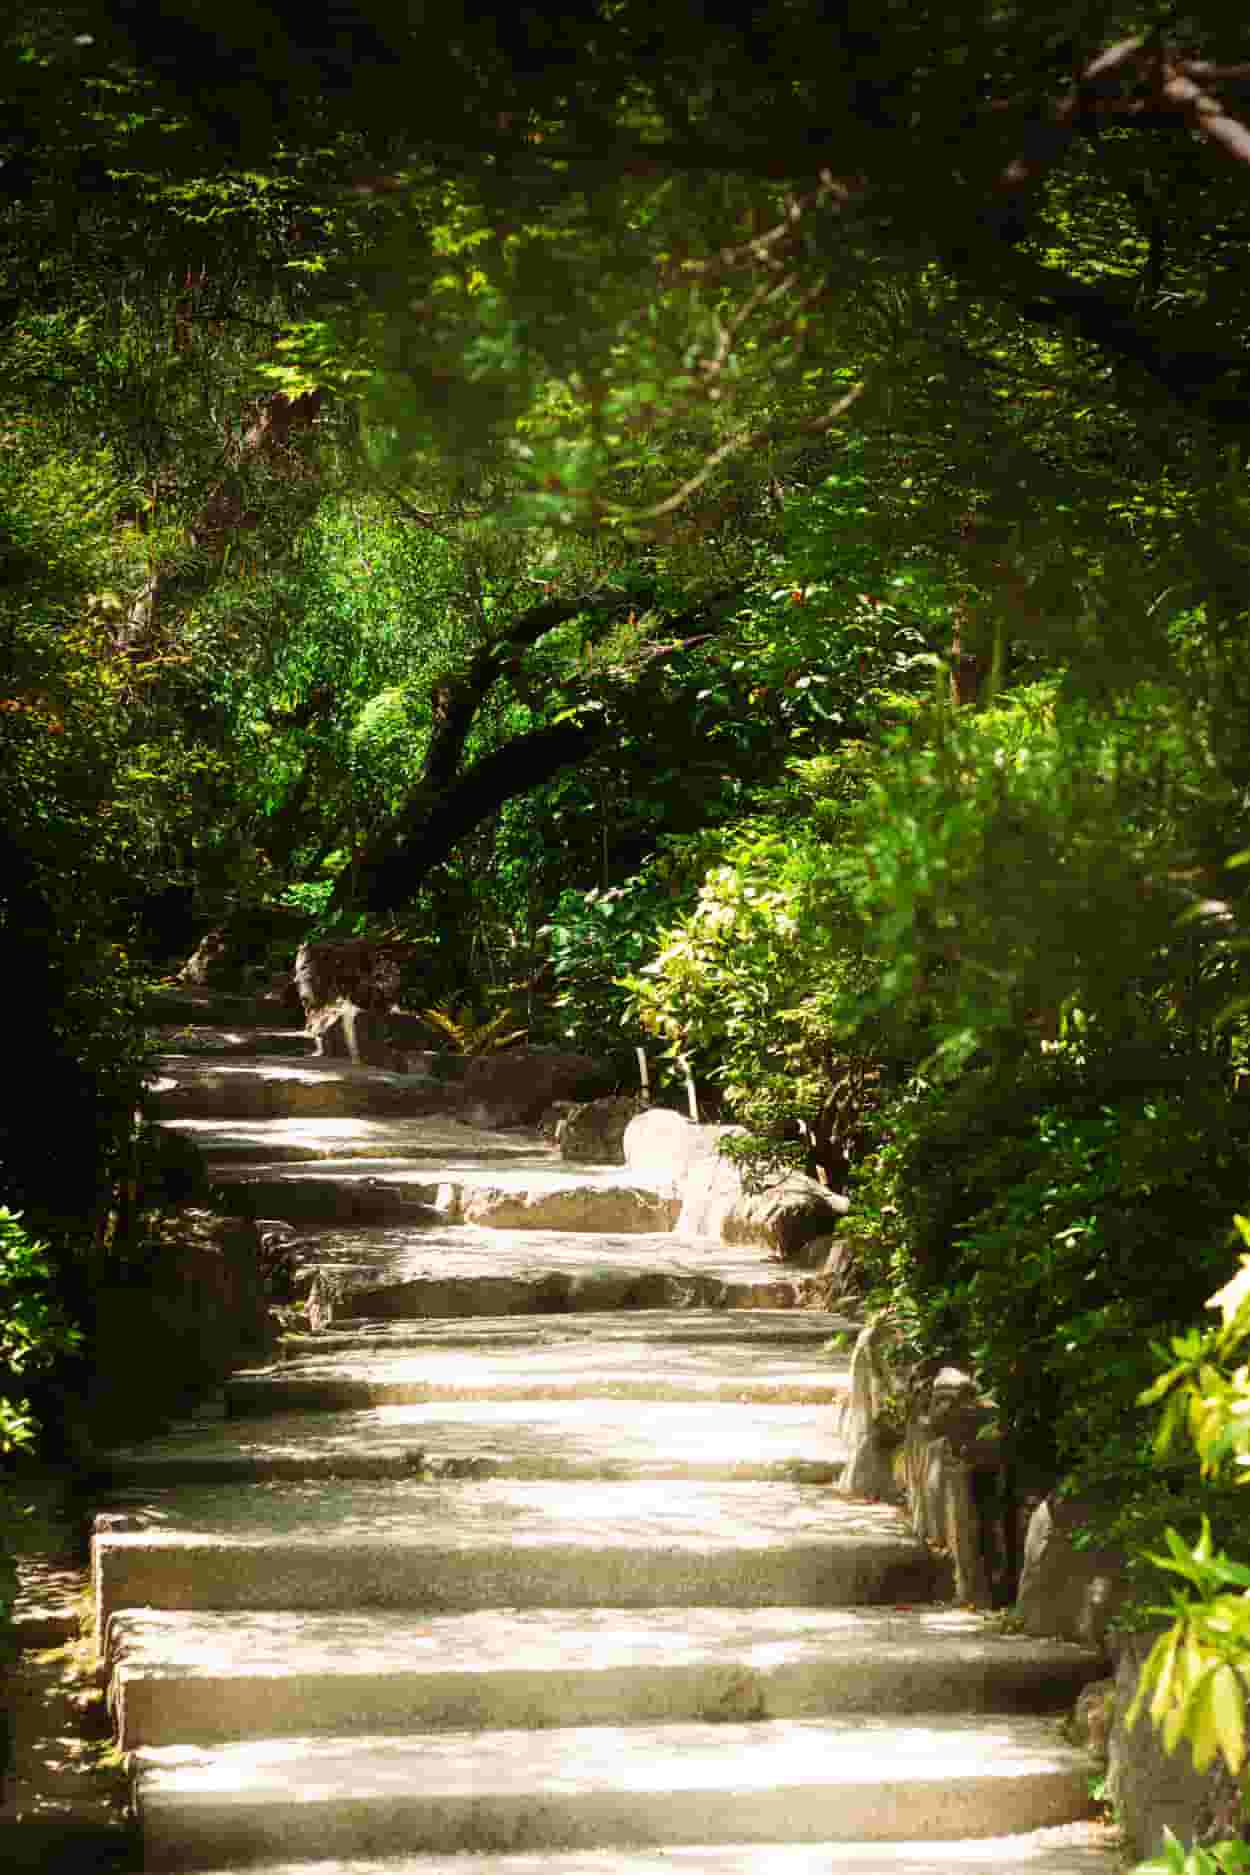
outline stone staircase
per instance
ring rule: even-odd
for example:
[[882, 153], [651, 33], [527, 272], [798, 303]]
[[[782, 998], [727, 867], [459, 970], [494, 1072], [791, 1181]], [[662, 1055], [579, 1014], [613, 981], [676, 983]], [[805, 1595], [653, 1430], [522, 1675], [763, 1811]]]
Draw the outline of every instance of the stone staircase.
[[838, 1318], [793, 1307], [797, 1278], [759, 1252], [677, 1239], [653, 1226], [664, 1196], [611, 1167], [571, 1173], [534, 1140], [405, 1110], [403, 1077], [300, 1060], [288, 1035], [269, 1054], [238, 1020], [213, 1026], [207, 1011], [191, 1052], [162, 1059], [160, 1099], [169, 1125], [201, 1139], [218, 1180], [274, 1232], [283, 1227], [320, 1331], [285, 1335], [272, 1364], [233, 1376], [220, 1403], [155, 1440], [110, 1454], [92, 1553], [97, 1629], [150, 1870], [269, 1868], [277, 1875], [514, 1875], [886, 1875], [1108, 1875], [1118, 1860], [1089, 1814], [1087, 1759], [1062, 1742], [1056, 1718], [1101, 1663], [1078, 1647], [1029, 1641], [936, 1598], [941, 1572], [895, 1509], [841, 1496], [838, 1424], [847, 1364], [824, 1349]]

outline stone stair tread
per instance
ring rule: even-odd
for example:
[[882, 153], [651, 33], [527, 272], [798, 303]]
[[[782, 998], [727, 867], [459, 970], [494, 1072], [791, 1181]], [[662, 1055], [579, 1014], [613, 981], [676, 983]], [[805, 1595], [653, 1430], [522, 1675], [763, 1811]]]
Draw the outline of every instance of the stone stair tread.
[[1089, 1757], [1060, 1741], [1054, 1721], [1035, 1717], [913, 1714], [904, 1721], [871, 1717], [447, 1732], [334, 1738], [316, 1736], [252, 1739], [215, 1746], [174, 1745], [143, 1748], [132, 1756], [135, 1803], [145, 1838], [145, 1867], [186, 1867], [232, 1859], [244, 1863], [278, 1856], [416, 1849], [430, 1852], [655, 1845], [723, 1839], [745, 1842], [964, 1838], [1066, 1823], [1089, 1815]]
[[[726, 1844], [677, 1845], [641, 1850], [619, 1849], [491, 1855], [400, 1855], [395, 1858], [266, 1864], [265, 1875], [834, 1875], [937, 1875], [1121, 1875], [1123, 1865], [1114, 1830], [1097, 1822], [1079, 1822], [1009, 1836], [942, 1842]], [[228, 1875], [222, 1869], [204, 1875]]]
[[[377, 1354], [426, 1348], [512, 1352], [535, 1347], [550, 1349], [558, 1356], [585, 1343], [608, 1344], [626, 1343], [652, 1354], [671, 1343], [700, 1348], [725, 1343], [740, 1347], [773, 1350], [780, 1347], [817, 1351], [832, 1335], [854, 1333], [860, 1324], [848, 1316], [821, 1310], [764, 1309], [732, 1311], [705, 1309], [648, 1310], [631, 1314], [586, 1312], [544, 1317], [528, 1315], [482, 1319], [438, 1319], [406, 1323], [362, 1318], [338, 1330], [283, 1334], [280, 1345], [285, 1359], [350, 1351]], [[834, 1372], [849, 1364], [848, 1354], [825, 1356]], [[283, 1369], [238, 1369], [242, 1376]]]
[[970, 1611], [939, 1607], [908, 1610], [679, 1607], [643, 1610], [479, 1610], [463, 1615], [415, 1616], [364, 1610], [330, 1613], [124, 1609], [109, 1622], [106, 1654], [121, 1746], [284, 1733], [639, 1723], [665, 1720], [785, 1717], [837, 1712], [1057, 1710], [1100, 1670], [1100, 1655], [1078, 1646], [1011, 1635]]
[[164, 1053], [153, 1058], [153, 1104], [160, 1117], [259, 1120], [322, 1116], [351, 1116], [360, 1112], [396, 1116], [446, 1112], [455, 1104], [445, 1085], [428, 1075], [401, 1073], [342, 1060], [273, 1054], [208, 1055], [197, 1053]]
[[758, 1478], [801, 1476], [813, 1484], [834, 1482], [846, 1457], [827, 1405], [574, 1399], [465, 1400], [372, 1406], [358, 1411], [297, 1412], [217, 1422], [190, 1421], [161, 1437], [102, 1455], [99, 1470], [112, 1481], [174, 1483], [204, 1479], [432, 1474], [544, 1478], [616, 1476]]
[[[725, 1326], [747, 1313], [717, 1311], [720, 1325], [714, 1340], [702, 1325], [688, 1337], [668, 1326], [651, 1338], [644, 1333], [570, 1336], [551, 1329], [525, 1343], [440, 1344], [437, 1340], [399, 1342], [376, 1336], [374, 1346], [327, 1334], [328, 1350], [317, 1349], [317, 1336], [303, 1337], [299, 1350], [276, 1364], [235, 1373], [225, 1387], [231, 1413], [281, 1412], [289, 1407], [415, 1403], [423, 1400], [613, 1398], [842, 1404], [849, 1388], [849, 1356], [824, 1352], [821, 1337], [787, 1343], [747, 1332], [737, 1340]], [[545, 1325], [579, 1318], [564, 1316], [537, 1318]], [[681, 1313], [665, 1311], [666, 1323]]]
[[316, 1037], [300, 1028], [288, 1026], [256, 1028], [241, 1025], [189, 1022], [180, 1023], [165, 1022], [149, 1025], [149, 1033], [162, 1041], [165, 1056], [215, 1059], [244, 1056], [271, 1059], [276, 1055], [295, 1059], [315, 1059]]
[[[471, 1171], [487, 1165], [519, 1161], [536, 1170], [559, 1164], [554, 1148], [545, 1150], [532, 1134], [494, 1132], [445, 1114], [414, 1112], [407, 1116], [341, 1116], [312, 1114], [301, 1117], [162, 1116], [162, 1126], [193, 1139], [217, 1170], [225, 1161], [253, 1156], [260, 1165], [270, 1162], [276, 1167], [295, 1153], [308, 1161], [390, 1161], [389, 1174], [402, 1177], [421, 1163], [433, 1161]], [[287, 1063], [288, 1076], [301, 1075], [312, 1085], [334, 1085], [333, 1077], [316, 1082], [313, 1063]], [[405, 1077], [391, 1075], [385, 1079], [402, 1090]], [[382, 1070], [357, 1069], [355, 1074], [385, 1074]]]
[[[723, 1245], [713, 1239], [680, 1237], [670, 1232], [613, 1232], [495, 1228], [484, 1225], [448, 1224], [423, 1218], [416, 1223], [366, 1223], [305, 1233], [291, 1248], [297, 1281], [308, 1285], [319, 1275], [332, 1281], [337, 1291], [335, 1319], [361, 1315], [402, 1319], [538, 1312], [707, 1305], [785, 1306], [795, 1300], [803, 1274], [778, 1262], [761, 1247]], [[282, 1217], [280, 1192], [266, 1192], [264, 1216]]]
[[337, 1357], [303, 1356], [274, 1371], [233, 1377], [226, 1391], [232, 1415], [277, 1412], [310, 1406], [334, 1411], [335, 1406], [400, 1406], [428, 1401], [559, 1401], [563, 1399], [634, 1399], [638, 1401], [754, 1401], [758, 1404], [842, 1404], [850, 1387], [846, 1372], [793, 1350], [794, 1359], [733, 1359], [734, 1348], [666, 1348], [661, 1366], [645, 1342], [623, 1342], [612, 1358], [586, 1350], [497, 1359], [456, 1353], [448, 1348], [398, 1356], [352, 1353]]
[[459, 1610], [482, 1606], [835, 1605], [925, 1600], [932, 1592], [934, 1562], [900, 1513], [883, 1504], [848, 1501], [820, 1484], [659, 1481], [542, 1483], [490, 1480], [462, 1484], [336, 1480], [326, 1483], [180, 1487], [134, 1494], [119, 1515], [98, 1517], [93, 1551], [97, 1630], [121, 1607], [310, 1608], [398, 1607]]

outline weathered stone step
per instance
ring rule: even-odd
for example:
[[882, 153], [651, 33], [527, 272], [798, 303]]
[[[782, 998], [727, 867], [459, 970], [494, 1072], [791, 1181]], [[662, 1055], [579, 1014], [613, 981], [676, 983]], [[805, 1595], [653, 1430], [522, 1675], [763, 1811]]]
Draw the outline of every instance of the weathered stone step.
[[164, 1054], [154, 1059], [153, 1108], [161, 1119], [266, 1120], [315, 1116], [352, 1118], [363, 1115], [414, 1116], [449, 1105], [446, 1087], [431, 1076], [402, 1074], [335, 1060], [296, 1060], [277, 1055], [239, 1055], [213, 1058], [197, 1054]]
[[[511, 1855], [400, 1855], [393, 1858], [268, 1864], [264, 1875], [834, 1875], [961, 1875], [1121, 1875], [1123, 1860], [1115, 1845], [1115, 1830], [1096, 1822], [1080, 1822], [1010, 1836], [938, 1843], [809, 1843], [668, 1845], [654, 1850], [619, 1849]], [[221, 1869], [204, 1875], [228, 1875]]]
[[[771, 1362], [777, 1349], [793, 1350], [797, 1358], [820, 1359], [835, 1376], [847, 1365], [847, 1354], [822, 1352], [833, 1335], [853, 1335], [861, 1324], [854, 1318], [829, 1311], [781, 1309], [740, 1310], [682, 1309], [629, 1315], [616, 1312], [398, 1322], [360, 1318], [339, 1328], [312, 1332], [292, 1331], [279, 1336], [279, 1352], [286, 1363], [341, 1354], [401, 1355], [418, 1350], [529, 1360], [534, 1350], [546, 1350], [545, 1365], [573, 1358], [641, 1358], [650, 1366], [670, 1361], [676, 1350], [713, 1350], [723, 1346], [740, 1350], [745, 1369], [754, 1375], [757, 1361]], [[290, 1371], [288, 1366], [251, 1372]]]
[[279, 1056], [310, 1059], [314, 1057], [316, 1038], [301, 1028], [283, 1027], [260, 1028], [197, 1023], [160, 1023], [148, 1030], [163, 1044], [163, 1052], [168, 1055], [217, 1058], [238, 1056], [265, 1057]]
[[135, 1447], [103, 1454], [96, 1475], [106, 1484], [139, 1486], [332, 1478], [479, 1478], [554, 1479], [637, 1478], [785, 1480], [827, 1485], [840, 1478], [846, 1456], [827, 1406], [592, 1400], [576, 1396], [560, 1400], [431, 1402], [378, 1406], [358, 1411], [290, 1414], [209, 1425], [197, 1420]]
[[[687, 1311], [692, 1327], [683, 1335], [681, 1310], [530, 1317], [538, 1325], [522, 1340], [525, 1317], [484, 1318], [514, 1324], [513, 1336], [471, 1341], [464, 1331], [470, 1324], [432, 1321], [424, 1338], [414, 1333], [350, 1335], [291, 1336], [278, 1364], [234, 1374], [225, 1385], [226, 1410], [231, 1417], [305, 1409], [331, 1410], [446, 1400], [513, 1400], [610, 1399], [843, 1406], [849, 1385], [849, 1355], [826, 1352], [827, 1337], [850, 1324], [822, 1312], [817, 1331], [783, 1341], [778, 1323], [807, 1321], [807, 1311], [767, 1311], [768, 1331], [760, 1332], [761, 1311]], [[573, 1333], [561, 1324], [594, 1322], [594, 1334]]]
[[274, 997], [198, 987], [190, 984], [171, 984], [149, 993], [144, 1005], [144, 1020], [151, 1025], [194, 1024], [262, 1033], [271, 1029], [304, 1030], [305, 1016], [301, 1007]]
[[[804, 1279], [757, 1248], [724, 1246], [710, 1239], [682, 1239], [670, 1233], [600, 1233], [496, 1230], [483, 1226], [420, 1225], [365, 1225], [306, 1234], [291, 1250], [299, 1285], [317, 1285], [319, 1306], [337, 1321], [358, 1317], [395, 1320], [684, 1307], [747, 1308], [794, 1306]], [[261, 1215], [282, 1217], [279, 1209]]]
[[111, 1700], [121, 1747], [298, 1734], [742, 1720], [857, 1713], [1059, 1711], [1101, 1670], [1101, 1656], [1078, 1647], [1005, 1635], [983, 1617], [950, 1608], [912, 1611], [720, 1608], [695, 1607], [651, 1610], [487, 1611], [421, 1618], [368, 1611], [321, 1614], [128, 1610], [112, 1617], [107, 1640]]
[[[446, 1222], [525, 1230], [554, 1229], [577, 1233], [669, 1232], [681, 1210], [677, 1198], [629, 1178], [617, 1168], [554, 1169], [548, 1159], [508, 1154], [492, 1144], [493, 1136], [456, 1138], [453, 1121], [435, 1127], [409, 1128], [410, 1158], [373, 1160], [356, 1151], [345, 1133], [347, 1158], [318, 1164], [316, 1172], [293, 1173], [282, 1166], [255, 1161], [253, 1154], [275, 1152], [275, 1142], [252, 1141], [249, 1129], [235, 1136], [222, 1132], [208, 1156], [212, 1175], [222, 1187], [231, 1190], [253, 1215], [281, 1215], [284, 1206], [295, 1205], [300, 1216], [335, 1220], [335, 1187], [367, 1181], [376, 1192], [394, 1194], [397, 1210], [414, 1202], [434, 1207]], [[315, 1152], [290, 1131], [284, 1148], [292, 1165], [316, 1164]], [[386, 1144], [395, 1129], [387, 1128], [382, 1136], [363, 1132], [355, 1145]], [[482, 1148], [475, 1164], [467, 1155], [476, 1145]], [[191, 1135], [202, 1145], [206, 1127]]]
[[99, 1518], [92, 1546], [97, 1635], [113, 1612], [126, 1607], [313, 1610], [381, 1608], [465, 1611], [477, 1607], [827, 1606], [928, 1601], [935, 1582], [935, 1562], [898, 1512], [881, 1504], [844, 1501], [827, 1487], [797, 1484], [639, 1482], [553, 1483], [366, 1483], [337, 1480], [330, 1484], [275, 1483], [247, 1489], [193, 1486], [139, 1494]]
[[408, 1851], [431, 1853], [592, 1848], [708, 1842], [890, 1841], [995, 1835], [1062, 1823], [1088, 1815], [1089, 1758], [1061, 1743], [1047, 1720], [934, 1715], [899, 1722], [869, 1717], [445, 1733], [336, 1739], [313, 1737], [252, 1740], [215, 1747], [155, 1746], [134, 1754], [134, 1791], [148, 1868], [179, 1869], [279, 1857]]
[[538, 1173], [558, 1168], [555, 1153], [527, 1134], [495, 1132], [443, 1114], [417, 1114], [410, 1117], [385, 1119], [367, 1115], [349, 1118], [245, 1120], [169, 1119], [161, 1124], [189, 1136], [204, 1153], [222, 1183], [290, 1182], [302, 1176], [292, 1167], [316, 1165], [318, 1174], [351, 1177], [372, 1177], [401, 1186], [409, 1179], [437, 1186], [445, 1166], [449, 1176], [513, 1166]]

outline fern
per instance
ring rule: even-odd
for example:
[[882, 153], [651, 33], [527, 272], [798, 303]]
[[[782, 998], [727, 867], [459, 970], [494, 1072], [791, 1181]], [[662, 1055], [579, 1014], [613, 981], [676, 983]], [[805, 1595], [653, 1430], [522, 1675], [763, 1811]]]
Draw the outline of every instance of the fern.
[[453, 1052], [469, 1056], [496, 1052], [525, 1039], [528, 1031], [524, 1028], [507, 1030], [507, 1024], [514, 1018], [507, 1008], [487, 1020], [479, 1020], [472, 1008], [466, 1005], [460, 1009], [435, 1007], [421, 1010], [421, 1019], [441, 1036]]

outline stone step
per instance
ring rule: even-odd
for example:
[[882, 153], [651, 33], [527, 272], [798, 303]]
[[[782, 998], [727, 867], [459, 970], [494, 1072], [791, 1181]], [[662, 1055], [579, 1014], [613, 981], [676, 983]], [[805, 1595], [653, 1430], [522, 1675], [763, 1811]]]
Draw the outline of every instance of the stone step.
[[216, 1057], [170, 1053], [154, 1058], [152, 1107], [161, 1120], [200, 1118], [215, 1122], [232, 1119], [260, 1121], [314, 1117], [411, 1116], [444, 1110], [452, 1103], [444, 1084], [430, 1076], [402, 1074], [337, 1060], [298, 1060], [276, 1055], [237, 1055]]
[[249, 1488], [188, 1486], [121, 1496], [114, 1511], [97, 1517], [92, 1549], [97, 1635], [103, 1635], [109, 1615], [125, 1607], [319, 1610], [373, 1608], [461, 1612], [480, 1607], [830, 1606], [928, 1601], [934, 1589], [937, 1565], [898, 1512], [882, 1504], [846, 1501], [828, 1487], [802, 1484], [643, 1482], [535, 1483], [491, 1481], [456, 1483], [334, 1481], [330, 1483], [273, 1483]]
[[193, 1024], [250, 1031], [260, 1035], [271, 1029], [304, 1030], [305, 1017], [302, 1007], [268, 995], [233, 992], [200, 987], [190, 984], [172, 983], [149, 993], [144, 1005], [144, 1019], [150, 1025]]
[[[600, 1399], [844, 1406], [849, 1389], [849, 1356], [822, 1353], [819, 1342], [772, 1346], [750, 1338], [683, 1341], [671, 1331], [653, 1339], [637, 1326], [631, 1335], [602, 1340], [560, 1338], [556, 1332], [527, 1346], [452, 1346], [342, 1347], [340, 1351], [292, 1353], [276, 1366], [234, 1374], [225, 1385], [226, 1410], [231, 1417], [309, 1409], [325, 1411], [448, 1400], [579, 1400]], [[545, 1326], [581, 1317], [536, 1317]], [[728, 1320], [749, 1319], [755, 1311], [734, 1311]], [[311, 1350], [318, 1338], [301, 1337], [299, 1346]], [[681, 1312], [653, 1311], [667, 1323]], [[617, 1319], [634, 1324], [640, 1316], [624, 1312]], [[713, 1312], [724, 1323], [726, 1312]]]
[[[757, 1360], [767, 1365], [779, 1349], [822, 1364], [835, 1379], [849, 1364], [846, 1350], [861, 1324], [855, 1317], [814, 1309], [761, 1309], [757, 1310], [677, 1309], [628, 1314], [617, 1311], [535, 1316], [393, 1321], [354, 1318], [338, 1329], [284, 1331], [278, 1338], [278, 1365], [238, 1371], [241, 1382], [264, 1374], [286, 1372], [303, 1359], [353, 1355], [390, 1356], [422, 1351], [480, 1356], [485, 1361], [533, 1358], [533, 1350], [546, 1349], [546, 1362], [559, 1366], [564, 1360], [622, 1359], [635, 1353], [651, 1367], [670, 1360], [675, 1352], [737, 1348], [753, 1375]], [[840, 1352], [826, 1348], [834, 1335], [844, 1342]]]
[[286, 1027], [260, 1028], [187, 1022], [182, 1024], [162, 1023], [150, 1027], [148, 1032], [160, 1041], [164, 1053], [171, 1056], [218, 1057], [249, 1056], [266, 1058], [276, 1056], [311, 1059], [315, 1056], [316, 1038], [302, 1029]]
[[[490, 1134], [480, 1142], [456, 1137], [452, 1120], [435, 1127], [409, 1127], [408, 1134], [414, 1157], [376, 1160], [361, 1154], [317, 1165], [317, 1172], [296, 1172], [254, 1159], [252, 1154], [275, 1152], [282, 1142], [251, 1140], [251, 1130], [218, 1137], [215, 1149], [205, 1127], [190, 1134], [206, 1152], [213, 1179], [239, 1196], [253, 1215], [281, 1215], [283, 1205], [296, 1205], [300, 1216], [335, 1220], [335, 1187], [367, 1181], [373, 1189], [395, 1195], [398, 1208], [417, 1203], [434, 1207], [446, 1222], [525, 1230], [555, 1229], [573, 1233], [668, 1233], [674, 1226], [681, 1206], [676, 1198], [649, 1185], [630, 1180], [619, 1168], [560, 1168], [531, 1154], [472, 1163], [465, 1149], [481, 1143], [486, 1154], [493, 1150]], [[294, 1130], [288, 1130], [285, 1146], [290, 1166], [316, 1164], [312, 1147], [303, 1145]], [[386, 1128], [380, 1140], [375, 1127], [356, 1144], [384, 1144], [396, 1129]]]
[[189, 1135], [204, 1153], [222, 1183], [246, 1184], [271, 1179], [286, 1182], [301, 1176], [291, 1167], [316, 1165], [319, 1174], [375, 1178], [400, 1184], [410, 1178], [437, 1185], [441, 1177], [495, 1171], [505, 1166], [537, 1172], [559, 1170], [555, 1152], [528, 1134], [496, 1132], [446, 1114], [419, 1114], [390, 1120], [368, 1115], [351, 1118], [245, 1120], [174, 1118], [161, 1123], [169, 1129]]
[[[356, 1317], [392, 1320], [696, 1307], [731, 1308], [783, 1308], [797, 1303], [806, 1278], [771, 1259], [762, 1248], [724, 1246], [712, 1239], [684, 1239], [670, 1233], [609, 1233], [493, 1229], [487, 1226], [426, 1224], [363, 1225], [307, 1233], [290, 1249], [298, 1287], [316, 1286], [321, 1319], [339, 1322]], [[259, 1214], [280, 1219], [281, 1209]]]
[[110, 1700], [122, 1748], [258, 1736], [770, 1719], [856, 1713], [1060, 1711], [1102, 1670], [1101, 1655], [1079, 1647], [1006, 1635], [987, 1618], [949, 1607], [910, 1611], [690, 1607], [652, 1610], [489, 1611], [415, 1618], [388, 1612], [290, 1613], [129, 1610], [112, 1616], [107, 1637]]
[[146, 1486], [329, 1478], [704, 1479], [835, 1483], [841, 1475], [846, 1453], [836, 1433], [837, 1420], [826, 1406], [586, 1399], [577, 1396], [559, 1400], [465, 1400], [377, 1406], [358, 1411], [289, 1414], [206, 1425], [200, 1418], [137, 1446], [102, 1454], [94, 1473], [106, 1485]]
[[[392, 1858], [267, 1864], [264, 1875], [833, 1875], [945, 1875], [1121, 1875], [1123, 1864], [1113, 1828], [1096, 1822], [1079, 1822], [1005, 1837], [939, 1842], [726, 1844], [670, 1845], [652, 1850], [619, 1849], [511, 1855], [399, 1855]], [[204, 1875], [227, 1875], [222, 1869]]]
[[218, 1746], [153, 1746], [134, 1753], [134, 1794], [148, 1869], [183, 1869], [286, 1857], [415, 1851], [431, 1854], [732, 1842], [849, 1842], [958, 1839], [1062, 1824], [1089, 1815], [1089, 1758], [1059, 1741], [1053, 1720], [914, 1714], [905, 1722], [859, 1715], [850, 1718], [427, 1733], [403, 1736], [265, 1738]]

